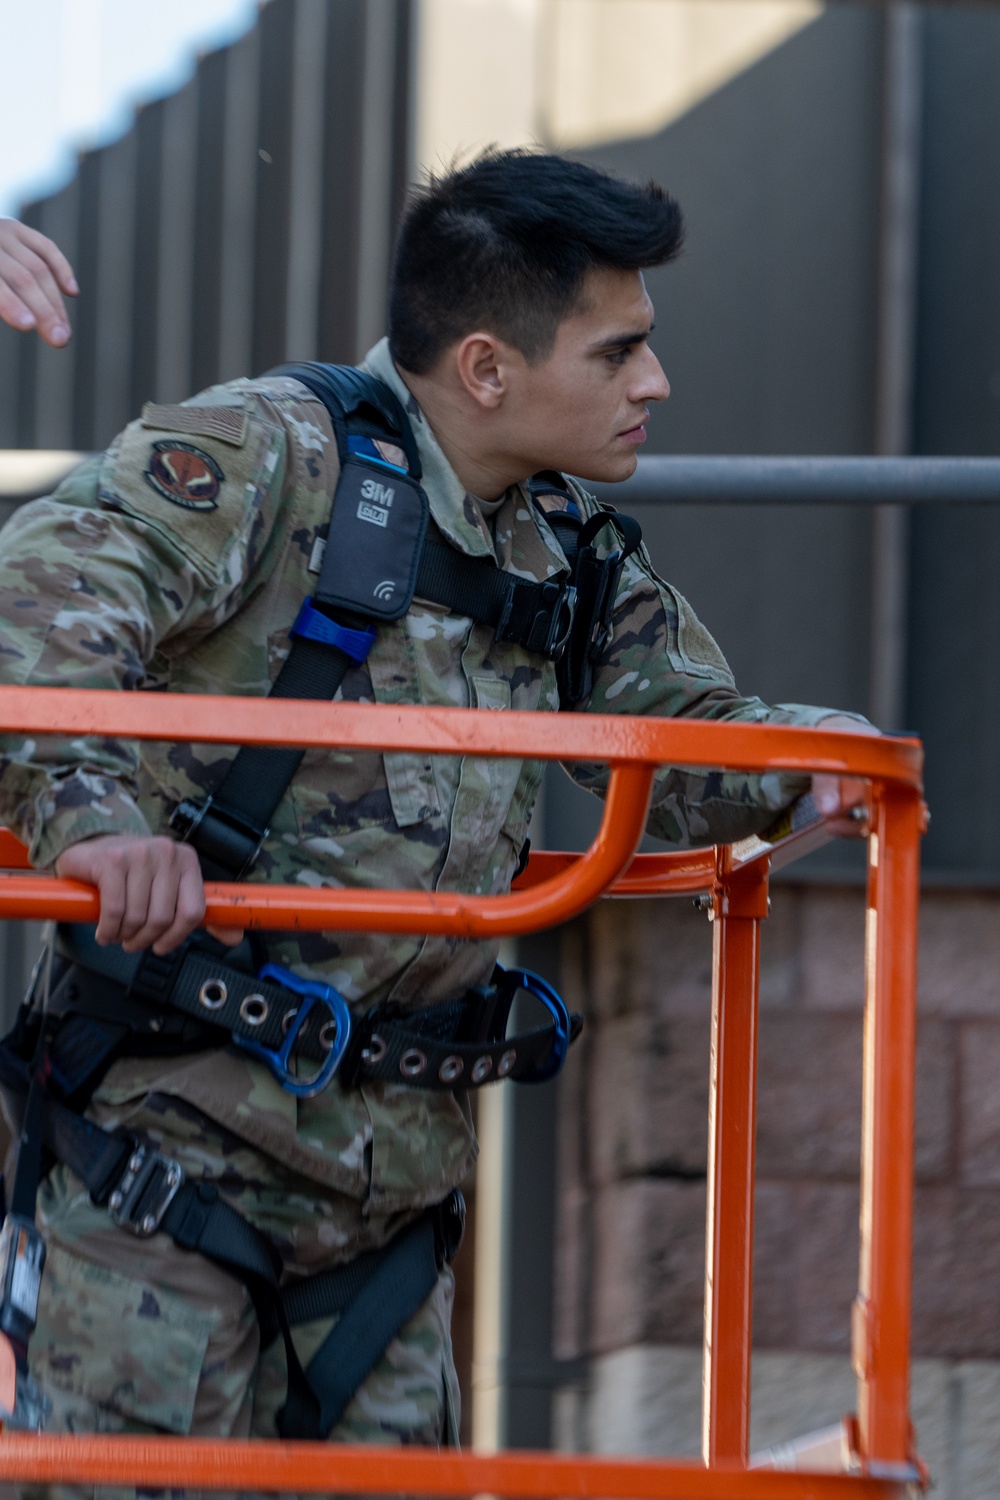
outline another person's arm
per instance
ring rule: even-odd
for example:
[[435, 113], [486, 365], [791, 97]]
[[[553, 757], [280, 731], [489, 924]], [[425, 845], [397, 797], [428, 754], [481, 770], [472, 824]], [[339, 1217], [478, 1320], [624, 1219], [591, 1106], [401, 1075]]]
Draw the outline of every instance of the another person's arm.
[[43, 340], [54, 348], [63, 347], [72, 336], [63, 296], [76, 296], [78, 289], [71, 265], [53, 241], [32, 228], [10, 218], [0, 218], [0, 318], [19, 332], [36, 329]]

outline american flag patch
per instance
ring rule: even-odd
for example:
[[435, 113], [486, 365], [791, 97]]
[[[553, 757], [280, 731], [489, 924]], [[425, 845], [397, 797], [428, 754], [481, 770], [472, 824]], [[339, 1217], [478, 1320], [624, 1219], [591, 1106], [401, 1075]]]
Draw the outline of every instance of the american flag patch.
[[170, 433], [181, 433], [217, 439], [238, 447], [245, 442], [249, 418], [246, 409], [240, 407], [165, 405], [147, 403], [142, 409], [141, 422], [143, 426]]

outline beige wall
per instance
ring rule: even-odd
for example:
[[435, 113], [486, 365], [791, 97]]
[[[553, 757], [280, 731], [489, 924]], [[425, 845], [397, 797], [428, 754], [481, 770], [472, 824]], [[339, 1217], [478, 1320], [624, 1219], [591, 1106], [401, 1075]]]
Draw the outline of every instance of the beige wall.
[[564, 149], [655, 132], [814, 19], [823, 8], [817, 0], [419, 0], [417, 63], [416, 166], [433, 169], [493, 142], [504, 146], [536, 142]]

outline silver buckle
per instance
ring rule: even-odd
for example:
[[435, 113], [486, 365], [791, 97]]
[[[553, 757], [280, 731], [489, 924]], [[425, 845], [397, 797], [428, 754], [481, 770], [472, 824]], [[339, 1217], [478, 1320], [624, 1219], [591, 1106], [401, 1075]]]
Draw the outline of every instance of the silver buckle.
[[142, 1144], [136, 1144], [119, 1183], [108, 1199], [108, 1209], [114, 1223], [141, 1238], [149, 1237], [157, 1231], [169, 1206], [185, 1180], [183, 1169], [178, 1162], [157, 1152]]

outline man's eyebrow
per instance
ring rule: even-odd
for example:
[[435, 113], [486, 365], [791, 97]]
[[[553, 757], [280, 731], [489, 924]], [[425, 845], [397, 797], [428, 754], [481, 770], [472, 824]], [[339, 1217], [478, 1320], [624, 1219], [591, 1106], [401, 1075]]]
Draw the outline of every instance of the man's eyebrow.
[[638, 331], [625, 332], [607, 339], [602, 340], [592, 347], [592, 352], [601, 352], [606, 350], [619, 348], [644, 342], [655, 329], [655, 324], [651, 324], [649, 328]]

